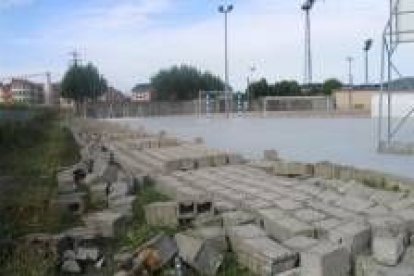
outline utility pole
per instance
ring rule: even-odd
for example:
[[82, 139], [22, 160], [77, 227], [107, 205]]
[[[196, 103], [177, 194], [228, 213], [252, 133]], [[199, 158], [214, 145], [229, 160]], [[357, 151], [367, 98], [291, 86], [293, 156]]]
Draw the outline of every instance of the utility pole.
[[71, 62], [72, 60], [72, 65], [76, 66], [80, 63], [80, 59], [79, 56], [80, 56], [79, 52], [78, 52], [75, 50], [71, 52], [69, 52], [69, 55], [72, 57]]
[[353, 82], [352, 65], [353, 59], [354, 61], [353, 57], [347, 57], [347, 59], [349, 67], [349, 99], [349, 109], [352, 110], [353, 108], [352, 98]]
[[225, 67], [225, 90], [224, 94], [225, 100], [225, 109], [226, 115], [229, 119], [230, 115], [229, 110], [230, 109], [229, 102], [230, 87], [229, 80], [229, 74], [228, 53], [228, 14], [233, 10], [234, 6], [232, 5], [228, 5], [226, 0], [225, 5], [220, 5], [218, 9], [220, 13], [224, 14], [224, 27], [225, 31], [224, 33], [225, 39], [224, 37], [225, 43], [225, 61], [224, 59]]

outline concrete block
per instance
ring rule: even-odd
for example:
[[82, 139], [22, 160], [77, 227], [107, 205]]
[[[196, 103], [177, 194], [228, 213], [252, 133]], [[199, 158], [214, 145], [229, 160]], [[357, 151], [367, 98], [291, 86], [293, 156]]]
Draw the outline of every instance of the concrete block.
[[64, 194], [59, 195], [57, 199], [53, 201], [52, 200], [52, 205], [64, 212], [66, 212], [73, 215], [80, 215], [84, 213], [85, 209], [85, 203], [86, 193], [78, 192], [74, 193]]
[[238, 258], [238, 262], [243, 266], [248, 268], [249, 270], [258, 275], [273, 275], [293, 269], [297, 262], [297, 254], [278, 243], [266, 237], [258, 237], [260, 238], [242, 239], [240, 247], [235, 251]]
[[217, 272], [224, 258], [222, 251], [215, 246], [210, 239], [205, 239], [198, 237], [193, 236], [191, 233], [187, 232], [188, 233], [179, 233], [175, 235], [175, 240], [177, 244], [179, 254], [181, 258], [198, 272], [203, 275], [216, 275]]
[[398, 264], [405, 250], [404, 245], [405, 236], [402, 234], [397, 235], [399, 236], [394, 237], [392, 236], [374, 235], [372, 245], [372, 249], [374, 258], [377, 262], [381, 264], [390, 266], [394, 266]]
[[101, 212], [91, 213], [86, 215], [82, 217], [83, 221], [88, 228], [96, 229], [102, 237], [107, 238], [113, 238], [121, 235], [125, 233], [127, 224], [125, 216], [123, 214], [110, 211], [99, 211]]
[[336, 205], [342, 208], [352, 212], [359, 213], [364, 211], [375, 205], [375, 203], [369, 200], [359, 198], [351, 196], [346, 196], [339, 199], [336, 203]]
[[334, 218], [329, 218], [321, 221], [317, 221], [311, 224], [316, 228], [316, 237], [319, 238], [327, 238], [328, 236], [329, 231], [333, 229], [338, 227], [339, 225], [345, 223], [343, 222], [345, 221]]
[[262, 237], [266, 237], [267, 235], [262, 229], [255, 225], [251, 224], [245, 224], [247, 225], [242, 225], [230, 227], [227, 230], [227, 234], [229, 238], [233, 251], [237, 251], [240, 246], [240, 241], [243, 239], [248, 239]]
[[276, 201], [276, 204], [281, 210], [288, 211], [300, 209], [303, 207], [303, 204], [300, 203], [296, 201], [289, 199], [284, 199]]
[[203, 239], [203, 240], [208, 242], [211, 246], [222, 252], [227, 251], [228, 247], [226, 239], [225, 231], [223, 228], [216, 226], [211, 226], [207, 227], [200, 227], [186, 232], [188, 235], [197, 237]]
[[157, 202], [145, 206], [144, 208], [145, 212], [145, 216], [146, 220], [149, 225], [157, 226], [161, 226], [173, 227], [178, 225], [178, 206], [176, 202]]
[[409, 276], [414, 275], [414, 266], [402, 263], [396, 266], [385, 266], [377, 263], [377, 261], [371, 256], [360, 255], [362, 256], [358, 256], [356, 263], [355, 274], [357, 276]]
[[297, 236], [283, 242], [282, 244], [293, 251], [299, 253], [306, 251], [315, 246], [319, 243], [319, 241], [315, 239], [303, 236]]
[[414, 209], [410, 208], [411, 209], [407, 209], [396, 211], [394, 214], [400, 218], [405, 222], [408, 232], [412, 235], [414, 235]]
[[388, 236], [390, 235], [395, 237], [399, 235], [400, 234], [404, 234], [402, 235], [407, 236], [407, 226], [404, 220], [401, 219], [395, 216], [376, 216], [368, 219], [368, 221], [371, 226], [373, 235]]
[[374, 192], [374, 194], [369, 199], [379, 204], [385, 205], [390, 203], [399, 201], [403, 199], [404, 195], [403, 193], [386, 191], [380, 190], [378, 190]]
[[369, 224], [358, 221], [353, 221], [343, 224], [342, 224], [335, 228], [328, 231], [328, 239], [335, 244], [342, 246], [347, 249], [349, 253], [353, 256], [365, 252], [370, 249], [371, 239], [371, 230]]
[[241, 211], [236, 211], [234, 212], [227, 212], [222, 214], [224, 228], [227, 229], [234, 226], [247, 224], [251, 224], [255, 222], [255, 216], [252, 214], [247, 212]]
[[331, 243], [326, 241], [322, 241], [317, 245], [302, 253], [301, 256], [301, 267], [303, 275], [310, 276], [349, 276], [351, 267], [350, 264], [350, 257], [348, 252], [345, 248]]
[[260, 211], [261, 221], [261, 225], [264, 226], [266, 233], [273, 238], [279, 241], [283, 241], [291, 238], [295, 236], [302, 235], [310, 237], [315, 237], [315, 231], [314, 227], [306, 223], [294, 218], [284, 214], [280, 210], [276, 209], [268, 209]]
[[316, 211], [317, 210], [307, 209], [301, 209], [297, 211], [296, 211], [293, 213], [295, 217], [301, 221], [308, 222], [306, 223], [311, 223], [319, 221], [321, 221], [326, 218], [326, 215], [324, 213]]

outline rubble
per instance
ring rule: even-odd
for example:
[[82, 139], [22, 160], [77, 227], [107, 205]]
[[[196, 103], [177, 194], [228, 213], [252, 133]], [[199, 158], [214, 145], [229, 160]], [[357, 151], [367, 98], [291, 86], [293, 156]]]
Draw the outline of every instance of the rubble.
[[162, 226], [173, 227], [178, 225], [178, 207], [176, 202], [155, 202], [144, 207], [145, 211], [145, 216], [146, 220], [149, 225], [158, 226]]

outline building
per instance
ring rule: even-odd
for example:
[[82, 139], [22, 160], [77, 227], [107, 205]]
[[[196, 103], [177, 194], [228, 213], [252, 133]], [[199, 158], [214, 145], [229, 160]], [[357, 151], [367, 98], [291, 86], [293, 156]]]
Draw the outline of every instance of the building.
[[10, 85], [8, 84], [4, 84], [0, 83], [0, 103], [7, 103], [11, 102]]
[[43, 85], [37, 83], [31, 82], [27, 80], [14, 78], [10, 84], [10, 92], [11, 98], [13, 103], [34, 104], [45, 104], [45, 94]]
[[343, 89], [334, 91], [333, 96], [334, 94], [334, 105], [337, 110], [345, 111], [346, 110], [358, 110], [371, 112], [371, 108], [372, 98], [374, 94], [378, 93], [378, 90], [368, 89], [361, 89], [363, 90], [355, 89]]
[[131, 101], [134, 102], [151, 102], [154, 98], [155, 94], [153, 89], [151, 85], [149, 84], [139, 84], [135, 86], [132, 91]]
[[122, 92], [118, 90], [113, 87], [109, 87], [107, 91], [102, 95], [98, 98], [98, 102], [111, 103], [120, 103], [127, 102], [128, 100], [128, 99]]

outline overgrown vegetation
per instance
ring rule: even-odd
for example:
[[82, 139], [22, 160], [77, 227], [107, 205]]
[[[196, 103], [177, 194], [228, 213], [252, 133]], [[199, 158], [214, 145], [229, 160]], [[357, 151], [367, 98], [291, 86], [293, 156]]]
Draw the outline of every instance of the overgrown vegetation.
[[[35, 109], [30, 119], [17, 121], [4, 121], [0, 122], [0, 174], [0, 241], [7, 239], [13, 239], [29, 233], [48, 232], [57, 232], [75, 222], [51, 206], [51, 200], [55, 198], [57, 190], [56, 173], [60, 167], [75, 164], [79, 159], [79, 150], [77, 145], [69, 131], [61, 126], [59, 122], [58, 114], [50, 110]], [[53, 265], [48, 256], [40, 255], [35, 249], [22, 246], [0, 257], [0, 275], [49, 275]]]
[[371, 178], [367, 178], [363, 180], [363, 184], [371, 188], [385, 190], [387, 191], [400, 192], [402, 191], [399, 185], [390, 183], [385, 178], [381, 178], [380, 180], [373, 179]]

